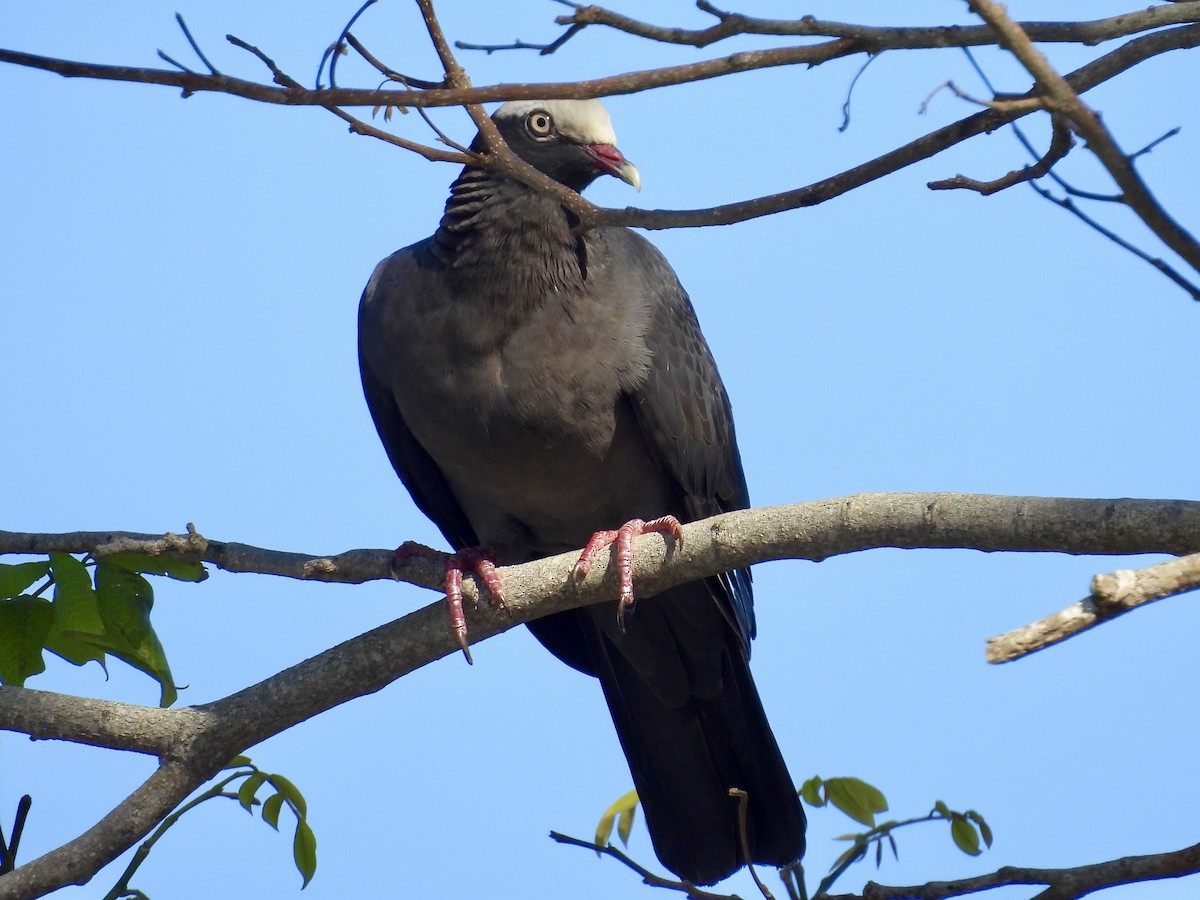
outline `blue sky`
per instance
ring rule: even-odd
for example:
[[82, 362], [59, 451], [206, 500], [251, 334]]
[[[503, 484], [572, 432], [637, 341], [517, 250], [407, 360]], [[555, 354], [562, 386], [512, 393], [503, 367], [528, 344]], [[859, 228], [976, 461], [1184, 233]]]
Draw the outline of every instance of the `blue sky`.
[[[210, 538], [318, 553], [440, 539], [409, 501], [380, 448], [358, 386], [354, 333], [358, 296], [378, 259], [432, 231], [455, 171], [347, 132], [329, 113], [144, 86], [71, 80], [6, 66], [1, 71], [0, 376], [6, 412], [0, 483], [5, 529], [180, 531], [189, 520]], [[753, 500], [764, 505], [882, 490], [939, 490], [1064, 496], [1197, 498], [1196, 305], [1162, 276], [1020, 186], [992, 197], [927, 191], [925, 182], [959, 173], [989, 179], [1027, 162], [1014, 138], [1002, 130], [817, 208], [725, 228], [652, 233], [690, 291], [732, 397]], [[1195, 840], [1197, 608], [1188, 598], [1167, 601], [1018, 664], [986, 666], [983, 640], [1080, 600], [1092, 574], [1149, 561], [899, 550], [758, 566], [755, 674], [794, 777], [856, 775], [883, 788], [897, 817], [924, 814], [935, 800], [984, 813], [997, 835], [991, 852], [969, 860], [936, 828], [901, 835], [901, 861], [851, 875], [900, 885], [991, 871], [1001, 865], [1070, 865], [1178, 848]], [[307, 896], [632, 896], [645, 889], [620, 865], [548, 841], [550, 828], [584, 837], [630, 781], [596, 684], [558, 664], [520, 628], [476, 648], [474, 668], [452, 657], [249, 750], [258, 765], [289, 776], [307, 795], [321, 863]], [[752, 74], [610, 100], [620, 145], [645, 179], [640, 196], [610, 178], [589, 193], [603, 205], [696, 208], [805, 184], [844, 169], [973, 111], [944, 91], [921, 117], [918, 105], [946, 79], [983, 94], [960, 53], [885, 54], [857, 83], [850, 130], [839, 134], [842, 100], [859, 61]], [[409, 585], [329, 586], [217, 573], [202, 585], [159, 584], [154, 618], [187, 704], [216, 699], [435, 598]], [[132, 65], [156, 65], [155, 49], [191, 59], [171, 14], [181, 11], [215, 65], [231, 74], [262, 78], [260, 64], [222, 40], [230, 32], [259, 46], [303, 82], [356, 4], [47, 2], [0, 5], [0, 44], [41, 54]], [[228, 804], [198, 810], [159, 846], [134, 883], [154, 898], [290, 896], [299, 885], [287, 840]], [[0, 816], [7, 825], [20, 793], [35, 796], [22, 856], [48, 851], [95, 821], [152, 771], [147, 759], [6, 735], [0, 738]], [[1128, 151], [1181, 124], [1183, 132], [1138, 162], [1160, 201], [1194, 232], [1200, 227], [1199, 108], [1181, 90], [1196, 79], [1193, 58], [1161, 57], [1087, 96]], [[595, 30], [554, 56], [461, 54], [475, 83], [575, 79], [715, 56], [735, 48], [662, 48]], [[481, 41], [552, 38], [558, 4], [441, 4], [450, 38]], [[438, 70], [411, 3], [381, 2], [355, 32], [394, 68], [433, 79]], [[79, 670], [55, 660], [32, 687], [153, 704], [156, 686], [120, 664]], [[852, 828], [838, 813], [811, 814], [809, 868], [819, 873], [842, 849], [830, 839]], [[879, 4], [841, 2], [803, 11], [840, 20], [901, 24]], [[906, 3], [903, 23], [970, 22], [962, 2]], [[1112, 190], [1098, 164], [1077, 148], [1060, 169], [1081, 188]], [[1029, 78], [997, 51], [978, 55], [1001, 89], [1024, 91]], [[1105, 222], [1170, 260], [1132, 216], [1105, 206]], [[1010, 3], [1018, 18], [1071, 18], [1079, 3]], [[708, 25], [690, 3], [657, 5], [656, 20]], [[1168, 882], [1112, 891], [1121, 900], [1180, 896]], [[448, 109], [437, 121], [462, 142], [473, 133], [465, 113]], [[1050, 47], [1051, 61], [1068, 70], [1097, 53]], [[102, 897], [120, 868], [62, 897]], [[397, 133], [426, 136], [414, 115], [392, 119]], [[362, 67], [342, 65], [343, 83], [374, 84]], [[747, 12], [788, 16], [791, 4], [762, 2]], [[1118, 3], [1090, 3], [1089, 16], [1124, 11]], [[654, 862], [639, 827], [631, 852]], [[744, 875], [727, 888], [752, 896]]]

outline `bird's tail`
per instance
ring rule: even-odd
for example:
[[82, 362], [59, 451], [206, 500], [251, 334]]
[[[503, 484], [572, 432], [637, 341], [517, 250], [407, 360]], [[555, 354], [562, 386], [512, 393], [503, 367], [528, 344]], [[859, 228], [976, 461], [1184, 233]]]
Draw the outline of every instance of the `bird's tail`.
[[[649, 671], [644, 657], [624, 652], [616, 645], [623, 639], [606, 627], [594, 635], [594, 672], [601, 682], [642, 806], [657, 856], [668, 869], [693, 884], [706, 885], [723, 879], [748, 862], [782, 867], [799, 859], [805, 850], [805, 814], [770, 727], [739, 642], [732, 629], [718, 625], [714, 636], [711, 622], [698, 654], [695, 633], [695, 594], [707, 586], [698, 581], [640, 603], [628, 627], [632, 635], [640, 624], [650, 629], [656, 663]], [[745, 792], [745, 815], [739, 815], [739, 800], [729, 795], [732, 788]], [[682, 605], [692, 612], [691, 621], [680, 627]], [[682, 686], [670, 671], [674, 668], [685, 673]], [[612, 609], [591, 607], [608, 618]]]

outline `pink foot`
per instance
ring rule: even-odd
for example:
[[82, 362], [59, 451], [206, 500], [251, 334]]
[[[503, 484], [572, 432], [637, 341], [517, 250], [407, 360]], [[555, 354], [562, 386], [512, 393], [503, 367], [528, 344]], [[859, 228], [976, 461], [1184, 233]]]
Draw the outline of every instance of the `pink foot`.
[[407, 541], [394, 552], [392, 562], [393, 569], [401, 566], [410, 558], [415, 556], [444, 561], [444, 586], [450, 617], [451, 627], [468, 663], [473, 663], [467, 639], [468, 630], [463, 609], [462, 582], [465, 571], [470, 571], [481, 579], [498, 605], [503, 608], [505, 604], [504, 586], [496, 570], [496, 554], [488, 547], [468, 547], [451, 554], [435, 550], [417, 542]]
[[632, 563], [632, 542], [634, 538], [643, 534], [655, 532], [669, 534], [681, 547], [683, 540], [680, 521], [675, 517], [668, 515], [648, 521], [633, 519], [616, 530], [598, 531], [591, 537], [572, 571], [572, 580], [578, 584], [584, 578], [590, 569], [598, 552], [605, 546], [615, 544], [619, 598], [617, 621], [624, 630], [624, 613], [635, 605]]

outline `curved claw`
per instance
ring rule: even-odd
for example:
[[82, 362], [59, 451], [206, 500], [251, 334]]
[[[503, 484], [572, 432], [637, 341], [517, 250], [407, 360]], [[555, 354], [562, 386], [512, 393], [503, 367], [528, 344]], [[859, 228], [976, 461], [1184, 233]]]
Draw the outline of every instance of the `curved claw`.
[[598, 531], [592, 535], [571, 572], [571, 580], [577, 584], [584, 578], [590, 569], [598, 552], [604, 547], [613, 544], [616, 557], [619, 601], [617, 612], [618, 626], [624, 631], [624, 614], [635, 605], [632, 540], [643, 534], [655, 532], [668, 534], [682, 547], [683, 537], [680, 522], [675, 516], [667, 515], [648, 521], [637, 519], [630, 520], [616, 530]]
[[444, 553], [415, 542], [409, 541], [397, 548], [393, 555], [392, 565], [395, 569], [414, 555], [443, 561], [445, 596], [449, 613], [451, 629], [468, 663], [474, 664], [469, 648], [468, 631], [463, 605], [462, 582], [465, 571], [470, 571], [481, 579], [489, 593], [501, 608], [506, 608], [505, 593], [503, 583], [496, 569], [496, 553], [487, 547], [468, 547], [451, 554]]

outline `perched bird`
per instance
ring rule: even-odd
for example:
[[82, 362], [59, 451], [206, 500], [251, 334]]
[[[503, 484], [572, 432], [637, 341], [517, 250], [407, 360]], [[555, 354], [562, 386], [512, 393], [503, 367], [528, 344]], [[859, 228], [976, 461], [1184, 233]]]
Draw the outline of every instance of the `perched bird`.
[[[553, 199], [504, 174], [468, 165], [453, 184], [439, 227], [431, 237], [396, 252], [378, 265], [361, 299], [359, 349], [365, 396], [388, 457], [419, 508], [435, 522], [467, 568], [487, 569], [487, 559], [510, 565], [582, 547], [596, 534], [632, 520], [671, 516], [687, 521], [749, 506], [728, 397], [687, 295], [666, 260], [646, 239], [623, 227], [576, 230], [577, 218]], [[599, 679], [636, 786], [656, 853], [666, 868], [694, 884], [713, 884], [748, 862], [781, 866], [797, 860], [804, 851], [805, 817], [747, 667], [754, 629], [750, 573], [740, 570], [680, 586], [634, 603], [630, 592], [615, 615], [607, 603], [553, 615], [529, 624], [536, 637], [563, 662]], [[607, 173], [640, 188], [640, 174], [620, 153], [607, 111], [598, 100], [506, 102], [492, 118], [511, 149], [537, 169], [577, 192]], [[748, 794], [744, 825], [729, 790]], [[643, 529], [635, 522], [619, 541]], [[670, 519], [649, 527], [671, 530]]]

